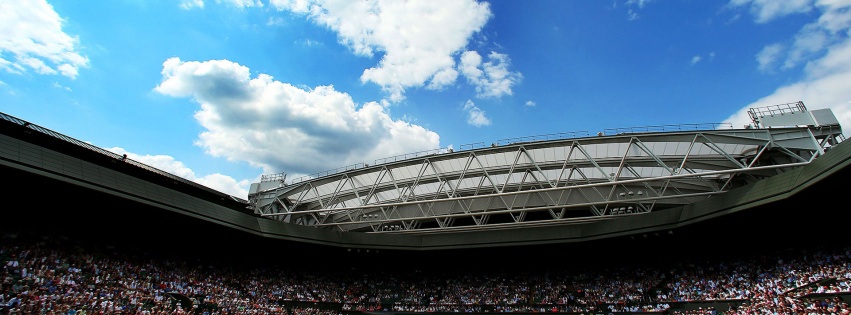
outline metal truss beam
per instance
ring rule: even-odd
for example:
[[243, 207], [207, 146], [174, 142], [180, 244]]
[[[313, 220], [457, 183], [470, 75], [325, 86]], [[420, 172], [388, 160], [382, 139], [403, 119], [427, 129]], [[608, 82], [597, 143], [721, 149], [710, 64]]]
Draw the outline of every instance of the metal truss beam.
[[740, 186], [808, 164], [843, 139], [839, 127], [803, 127], [634, 133], [549, 141], [528, 142], [420, 157], [333, 174], [254, 194], [257, 214], [273, 219], [320, 228], [332, 228], [349, 232], [414, 234], [555, 224], [567, 224], [634, 215], [678, 207], [702, 200]]

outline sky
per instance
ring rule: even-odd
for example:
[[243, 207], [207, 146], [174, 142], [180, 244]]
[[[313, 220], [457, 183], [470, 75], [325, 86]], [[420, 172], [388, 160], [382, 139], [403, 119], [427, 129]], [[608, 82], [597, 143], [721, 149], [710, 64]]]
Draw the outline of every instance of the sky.
[[748, 109], [802, 101], [809, 110], [831, 108], [844, 128], [851, 128], [851, 0], [617, 0], [611, 1], [511, 0], [94, 0], [80, 1], [0, 0], [0, 111], [242, 199], [247, 199], [250, 185], [265, 175], [286, 173], [287, 180], [417, 152], [465, 148], [511, 138], [568, 133], [593, 134], [610, 128], [715, 123], [741, 127], [750, 123]]

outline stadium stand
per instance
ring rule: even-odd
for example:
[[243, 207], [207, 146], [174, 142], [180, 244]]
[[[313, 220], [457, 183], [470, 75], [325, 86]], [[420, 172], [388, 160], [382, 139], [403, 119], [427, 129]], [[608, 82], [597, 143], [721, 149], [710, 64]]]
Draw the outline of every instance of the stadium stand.
[[[851, 249], [848, 234], [847, 202], [843, 198], [848, 171], [837, 173], [788, 200], [666, 233], [577, 244], [419, 253], [347, 251], [336, 248], [268, 240], [117, 198], [112, 198], [4, 169], [4, 180], [14, 184], [6, 192], [27, 206], [5, 208], [2, 223], [2, 304], [20, 303], [3, 308], [7, 314], [103, 314], [336, 314], [374, 312], [397, 313], [509, 312], [532, 313], [616, 314], [639, 313], [695, 314], [847, 314], [851, 280]], [[835, 205], [815, 201], [833, 199]]]

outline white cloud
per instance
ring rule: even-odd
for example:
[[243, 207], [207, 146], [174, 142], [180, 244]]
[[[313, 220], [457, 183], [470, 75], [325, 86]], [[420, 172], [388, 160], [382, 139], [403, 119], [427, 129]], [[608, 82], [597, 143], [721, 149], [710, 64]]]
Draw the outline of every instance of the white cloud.
[[438, 90], [455, 82], [458, 75], [458, 73], [455, 69], [447, 68], [448, 69], [443, 69], [435, 73], [427, 88], [434, 90]]
[[[251, 7], [262, 7], [264, 6], [261, 0], [216, 0], [217, 3], [224, 3], [241, 9]], [[204, 0], [181, 0], [180, 7], [187, 10], [197, 8], [204, 8], [205, 4]]]
[[653, 0], [627, 0], [625, 3], [625, 7], [627, 7], [627, 19], [630, 21], [636, 20], [640, 17], [637, 10], [630, 8], [634, 6], [639, 8], [637, 9], [643, 9], [646, 4], [651, 2]]
[[488, 55], [489, 61], [483, 63], [482, 58], [476, 51], [467, 51], [462, 54], [459, 66], [459, 70], [467, 79], [472, 84], [476, 87], [477, 97], [484, 98], [499, 97], [505, 95], [512, 95], [512, 86], [519, 82], [523, 78], [520, 73], [507, 71], [510, 63], [507, 55], [492, 52]]
[[476, 78], [483, 77], [483, 71], [479, 67], [482, 62], [482, 57], [477, 52], [473, 51], [468, 51], [463, 53], [460, 59], [459, 68], [462, 73], [469, 78]]
[[78, 74], [78, 68], [75, 66], [70, 64], [64, 63], [66, 64], [61, 64], [57, 66], [57, 70], [64, 76], [72, 78], [76, 78]]
[[267, 21], [266, 25], [270, 26], [285, 25], [286, 23], [284, 19], [280, 17], [270, 17]]
[[29, 0], [25, 1], [0, 1], [0, 56], [8, 55], [0, 58], [0, 68], [10, 73], [21, 74], [30, 69], [39, 74], [53, 75], [59, 74], [75, 80], [79, 67], [87, 67], [89, 60], [78, 52], [76, 47], [78, 39], [67, 34], [62, 31], [63, 20], [45, 0]]
[[830, 36], [822, 26], [815, 23], [811, 23], [802, 28], [795, 37], [791, 50], [783, 66], [784, 69], [792, 68], [809, 59], [814, 55], [820, 52], [828, 45], [831, 40]]
[[[695, 55], [690, 59], [689, 63], [690, 65], [694, 65], [703, 61], [704, 57], [700, 55]], [[709, 52], [707, 55], [708, 60], [711, 62], [714, 58], [716, 54], [714, 51], [713, 52]]]
[[529, 107], [533, 107], [536, 106], [536, 103], [533, 101], [530, 100], [525, 102], [525, 106]]
[[296, 44], [301, 45], [307, 47], [319, 46], [323, 44], [321, 42], [309, 39], [302, 39], [304, 40], [299, 40], [295, 42]]
[[27, 57], [18, 57], [18, 63], [26, 66], [32, 69], [36, 72], [40, 74], [55, 74], [59, 72], [52, 68], [48, 65], [42, 60], [37, 58]]
[[307, 15], [311, 20], [336, 32], [340, 42], [358, 55], [371, 57], [376, 54], [382, 54], [378, 65], [363, 71], [361, 81], [375, 83], [388, 93], [391, 101], [397, 102], [402, 100], [406, 89], [424, 87], [438, 89], [453, 83], [456, 77], [454, 56], [464, 49], [475, 33], [479, 32], [492, 15], [488, 3], [480, 3], [473, 0], [446, 0], [424, 1], [402, 0], [373, 0], [359, 1], [337, 0], [269, 0], [274, 8]]
[[[8, 86], [8, 84], [2, 81], [0, 81], [0, 88], [3, 88], [5, 90]], [[8, 90], [6, 93], [10, 95], [15, 95], [15, 92], [12, 90]]]
[[737, 7], [750, 5], [750, 12], [755, 15], [757, 23], [766, 23], [776, 18], [796, 13], [805, 13], [811, 11], [813, 8], [812, 4], [813, 0], [735, 0], [730, 1], [730, 6]]
[[182, 0], [179, 6], [183, 9], [190, 10], [188, 9], [199, 8], [204, 8], [204, 1], [202, 0]]
[[275, 80], [270, 76], [262, 74], [252, 79], [248, 68], [227, 60], [216, 60], [201, 62], [185, 62], [173, 57], [163, 63], [163, 80], [154, 91], [174, 97], [190, 97], [202, 106], [194, 118], [206, 129], [195, 142], [212, 155], [234, 161], [244, 161], [261, 168], [267, 173], [287, 172], [291, 176], [308, 174], [359, 163], [372, 164], [376, 159], [413, 152], [439, 148], [439, 135], [422, 127], [400, 120], [393, 120], [386, 111], [386, 107], [374, 102], [357, 105], [348, 94], [337, 91], [331, 86], [320, 86], [308, 90]]
[[141, 155], [126, 151], [124, 148], [118, 147], [107, 148], [107, 150], [120, 155], [126, 154], [129, 159], [139, 162], [188, 180], [227, 194], [245, 199], [249, 198], [247, 188], [251, 183], [247, 180], [237, 181], [230, 177], [216, 173], [199, 177], [189, 168], [179, 161], [170, 156], [162, 155]]
[[626, 3], [627, 6], [633, 5], [637, 5], [639, 8], [643, 8], [646, 4], [652, 1], [653, 0], [627, 0]]
[[474, 126], [478, 127], [490, 125], [491, 123], [490, 119], [486, 117], [485, 112], [478, 108], [471, 100], [467, 100], [462, 109], [467, 112], [468, 116], [467, 123]]
[[772, 2], [735, 0], [730, 3], [733, 7], [751, 5], [751, 11], [758, 15], [758, 22], [767, 22], [786, 15], [800, 13], [810, 13], [815, 9], [821, 14], [818, 19], [802, 27], [793, 38], [789, 39], [788, 43], [775, 43], [765, 47], [757, 56], [761, 71], [769, 72], [779, 65], [780, 69], [785, 70], [792, 69], [822, 56], [829, 46], [836, 45], [846, 40], [848, 36], [847, 32], [851, 23], [851, 14], [847, 14], [847, 9], [851, 4], [847, 1], [820, 0], [812, 1], [806, 1]]
[[52, 86], [55, 88], [62, 89], [70, 92], [72, 89], [70, 87], [64, 86], [57, 82], [53, 82]]
[[8, 72], [17, 74], [21, 74], [24, 69], [21, 68], [20, 65], [13, 64], [13, 63], [1, 57], [0, 58], [0, 69], [4, 69]]
[[628, 9], [627, 14], [627, 18], [630, 22], [631, 21], [639, 19], [639, 16], [637, 12], [632, 9]]
[[[819, 10], [820, 15], [817, 21], [804, 26], [796, 35], [795, 42], [803, 42], [802, 34], [829, 34], [830, 38], [823, 42], [819, 39], [819, 51], [811, 51], [793, 56], [801, 57], [793, 64], [804, 64], [804, 77], [797, 82], [780, 87], [771, 94], [761, 98], [741, 109], [726, 120], [736, 126], [751, 123], [747, 113], [750, 108], [803, 101], [808, 109], [830, 108], [837, 117], [844, 128], [851, 128], [851, 88], [847, 87], [851, 79], [851, 42], [849, 35], [851, 28], [851, 2], [818, 1], [814, 7]], [[760, 69], [773, 62], [781, 52], [776, 44], [765, 47], [757, 56]], [[804, 10], [786, 10], [787, 14], [810, 11]], [[779, 17], [779, 11], [772, 11], [771, 17]], [[764, 15], [758, 15], [757, 20], [764, 19]]]
[[690, 64], [693, 65], [700, 62], [702, 59], [703, 58], [699, 55], [695, 55], [697, 56], [692, 57], [690, 61]]
[[217, 2], [222, 2], [239, 8], [256, 7], [263, 7], [263, 3], [259, 0], [217, 0]]
[[778, 59], [783, 52], [784, 47], [781, 43], [776, 43], [771, 45], [765, 46], [756, 56], [758, 64], [758, 69], [763, 72], [770, 71], [776, 63]]

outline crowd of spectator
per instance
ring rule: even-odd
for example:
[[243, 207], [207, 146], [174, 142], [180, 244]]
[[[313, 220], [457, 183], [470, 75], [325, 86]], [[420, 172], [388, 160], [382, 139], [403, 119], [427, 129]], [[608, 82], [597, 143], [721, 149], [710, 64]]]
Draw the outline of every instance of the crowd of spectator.
[[[174, 255], [165, 255], [116, 247], [92, 245], [66, 236], [5, 232], [0, 237], [0, 314], [235, 314], [338, 315], [354, 312], [517, 312], [540, 313], [553, 312], [606, 314], [610, 313], [735, 314], [851, 314], [849, 306], [842, 298], [844, 293], [851, 293], [851, 247], [796, 248], [725, 259], [709, 257], [654, 265], [612, 264], [597, 268], [530, 268], [517, 270], [485, 271], [457, 266], [403, 271], [349, 267], [343, 262], [335, 269], [301, 269], [271, 264], [229, 264]], [[725, 307], [677, 308], [673, 306], [720, 301], [736, 301]]]

